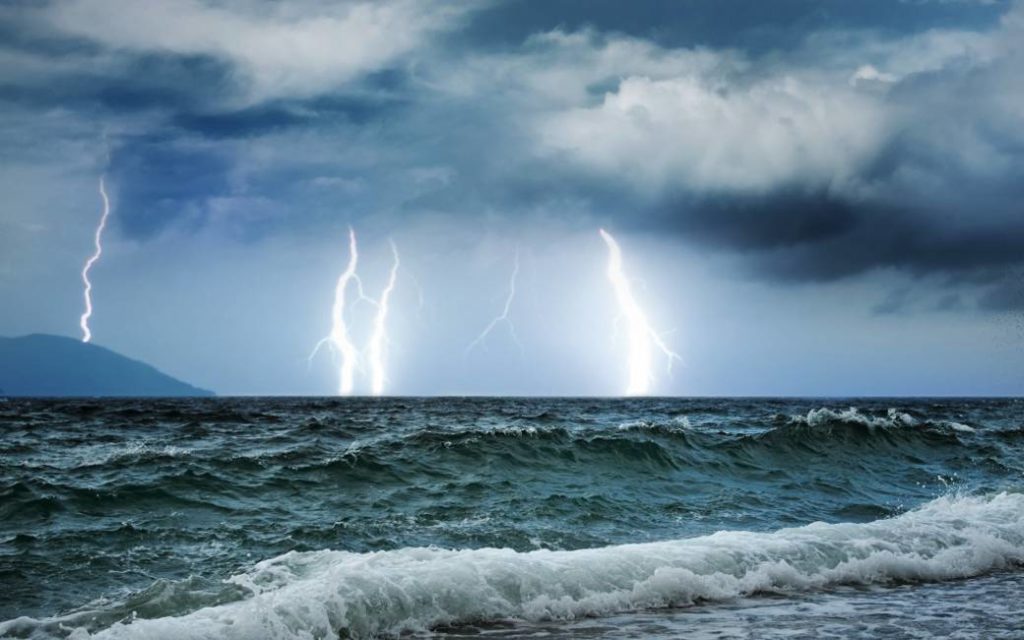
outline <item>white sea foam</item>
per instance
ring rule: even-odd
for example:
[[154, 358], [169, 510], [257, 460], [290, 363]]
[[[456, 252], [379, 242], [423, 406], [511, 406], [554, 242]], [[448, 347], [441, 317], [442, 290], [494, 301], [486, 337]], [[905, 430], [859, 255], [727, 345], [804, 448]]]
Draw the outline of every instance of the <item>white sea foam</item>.
[[[839, 411], [827, 408], [812, 409], [805, 415], [798, 415], [789, 417], [792, 423], [815, 427], [837, 422], [853, 423], [875, 428], [904, 427], [913, 427], [918, 426], [922, 423], [913, 416], [894, 408], [889, 408], [884, 416], [873, 416], [865, 414], [855, 407], [851, 407], [845, 410]], [[959, 422], [943, 420], [932, 424], [963, 433], [972, 433], [976, 431], [973, 427]]]
[[687, 430], [693, 428], [687, 415], [673, 417], [669, 422], [658, 422], [642, 420], [637, 420], [622, 422], [616, 427], [620, 431], [644, 431], [661, 426], [668, 429]]
[[46, 449], [36, 456], [20, 461], [19, 466], [28, 469], [39, 469], [54, 468], [66, 470], [88, 469], [126, 461], [131, 462], [154, 457], [169, 458], [186, 457], [193, 453], [192, 449], [169, 445], [153, 445], [143, 441], [134, 441], [121, 446], [113, 446], [108, 444], [83, 445], [73, 454], [56, 460]]
[[942, 421], [941, 424], [953, 430], [962, 432], [967, 433], [973, 433], [977, 430], [968, 425], [954, 421]]
[[617, 428], [621, 431], [628, 431], [649, 429], [651, 427], [651, 423], [643, 420], [633, 420], [620, 423]]
[[492, 433], [508, 436], [534, 436], [538, 434], [538, 429], [533, 426], [520, 427], [518, 426], [502, 426], [500, 427], [495, 427], [489, 430]]
[[885, 417], [875, 417], [861, 413], [856, 407], [851, 407], [845, 410], [839, 411], [827, 408], [812, 409], [804, 416], [792, 416], [791, 420], [795, 423], [811, 426], [821, 426], [836, 422], [854, 423], [872, 427], [918, 426], [919, 421], [911, 415], [893, 408], [889, 408]]
[[[722, 532], [699, 538], [571, 551], [540, 550], [523, 553], [505, 549], [453, 550], [411, 548], [362, 554], [332, 551], [291, 553], [261, 562], [253, 570], [229, 579], [253, 595], [235, 603], [205, 608], [183, 616], [130, 621], [100, 631], [93, 637], [117, 639], [237, 638], [258, 639], [364, 637], [426, 630], [437, 625], [502, 620], [559, 620], [733, 598], [767, 592], [796, 592], [845, 584], [882, 584], [897, 581], [932, 581], [970, 577], [1024, 562], [1024, 495], [1005, 493], [986, 497], [942, 497], [898, 517], [862, 524], [815, 524], [768, 533]], [[82, 629], [70, 636], [77, 640], [91, 637]]]

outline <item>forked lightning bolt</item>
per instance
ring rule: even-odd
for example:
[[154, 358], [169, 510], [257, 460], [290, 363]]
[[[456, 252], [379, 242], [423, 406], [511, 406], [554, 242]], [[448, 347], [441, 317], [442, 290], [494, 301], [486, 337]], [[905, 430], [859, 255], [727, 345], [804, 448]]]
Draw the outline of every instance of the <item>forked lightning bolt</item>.
[[103, 253], [102, 236], [105, 229], [110, 212], [110, 203], [105, 187], [105, 179], [101, 177], [99, 183], [99, 191], [103, 204], [102, 214], [94, 235], [94, 253], [88, 258], [83, 267], [81, 275], [84, 286], [84, 297], [85, 309], [80, 318], [80, 326], [83, 334], [82, 341], [86, 343], [91, 341], [92, 335], [89, 325], [89, 320], [93, 312], [93, 308], [91, 296], [92, 284], [89, 278], [89, 273], [94, 264], [99, 260]]
[[475, 348], [481, 345], [493, 329], [494, 330], [501, 322], [507, 324], [511, 337], [518, 347], [522, 350], [522, 345], [519, 340], [513, 323], [510, 316], [511, 307], [514, 301], [516, 294], [516, 286], [520, 265], [519, 249], [517, 246], [515, 254], [513, 271], [510, 278], [508, 294], [501, 314], [492, 319], [482, 332], [467, 346], [466, 351], [467, 354]]
[[629, 354], [628, 363], [628, 384], [625, 395], [643, 395], [647, 394], [654, 379], [652, 368], [652, 352], [655, 347], [668, 358], [668, 369], [670, 374], [673, 360], [680, 359], [676, 353], [669, 349], [650, 325], [644, 312], [633, 295], [629, 280], [624, 271], [622, 253], [617, 241], [605, 229], [600, 229], [600, 234], [608, 248], [609, 256], [607, 275], [614, 291], [621, 315], [626, 321]]
[[397, 248], [392, 241], [391, 247], [394, 260], [389, 273], [389, 279], [378, 301], [365, 295], [362, 282], [356, 272], [359, 255], [355, 232], [349, 228], [349, 260], [346, 267], [337, 279], [331, 317], [331, 330], [328, 336], [319, 341], [308, 358], [310, 362], [325, 344], [330, 347], [336, 358], [340, 358], [338, 391], [338, 395], [349, 395], [354, 391], [356, 371], [360, 369], [360, 350], [355, 346], [346, 319], [348, 283], [355, 283], [356, 300], [368, 303], [376, 309], [372, 333], [367, 350], [371, 377], [371, 390], [374, 395], [382, 395], [387, 379], [386, 363], [388, 342], [387, 323], [391, 296], [395, 287], [399, 265], [399, 256]]
[[349, 395], [353, 391], [355, 370], [358, 363], [358, 352], [351, 340], [345, 318], [346, 294], [349, 282], [356, 278], [356, 269], [358, 261], [358, 249], [354, 230], [349, 228], [349, 262], [337, 280], [331, 316], [332, 323], [329, 335], [320, 341], [309, 356], [310, 361], [324, 344], [329, 344], [336, 357], [340, 357], [339, 368], [339, 382], [338, 391], [339, 395]]
[[371, 390], [373, 395], [377, 396], [382, 395], [387, 379], [386, 364], [388, 340], [387, 331], [387, 320], [390, 297], [394, 289], [400, 262], [397, 248], [393, 242], [389, 242], [394, 258], [387, 283], [376, 304], [377, 312], [374, 321], [374, 325], [368, 348], [368, 354], [371, 372]]

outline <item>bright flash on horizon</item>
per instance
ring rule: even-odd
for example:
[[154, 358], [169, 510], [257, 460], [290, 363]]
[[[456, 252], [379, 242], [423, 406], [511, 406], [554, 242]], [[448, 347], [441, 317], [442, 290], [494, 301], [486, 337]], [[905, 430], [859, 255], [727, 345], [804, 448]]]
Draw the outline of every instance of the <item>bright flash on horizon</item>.
[[87, 343], [91, 341], [92, 335], [89, 325], [89, 320], [93, 312], [93, 308], [91, 296], [92, 286], [89, 273], [94, 264], [99, 260], [103, 253], [102, 238], [110, 212], [110, 203], [105, 187], [105, 179], [101, 176], [99, 182], [99, 191], [103, 205], [102, 215], [94, 234], [94, 252], [86, 261], [81, 272], [81, 276], [84, 286], [83, 294], [85, 307], [84, 311], [80, 318], [80, 326], [83, 334], [82, 342]]
[[668, 347], [650, 325], [646, 315], [634, 297], [630, 282], [624, 270], [621, 249], [614, 237], [603, 229], [599, 229], [600, 234], [608, 248], [609, 253], [607, 271], [607, 276], [612, 286], [620, 312], [620, 317], [625, 319], [628, 343], [628, 383], [625, 394], [631, 396], [646, 395], [655, 379], [652, 366], [654, 349], [661, 351], [668, 359], [668, 372], [671, 373], [672, 361], [681, 358]]
[[376, 309], [372, 332], [367, 350], [371, 377], [371, 391], [373, 395], [382, 395], [388, 378], [386, 366], [388, 339], [387, 322], [390, 305], [390, 298], [395, 286], [399, 264], [399, 254], [394, 242], [390, 243], [394, 258], [387, 283], [379, 299], [375, 301], [364, 293], [362, 282], [357, 274], [358, 260], [358, 246], [354, 230], [349, 227], [349, 261], [336, 282], [331, 314], [331, 330], [328, 336], [319, 341], [307, 359], [311, 362], [325, 344], [329, 346], [338, 362], [338, 395], [351, 395], [354, 390], [356, 373], [361, 370], [361, 353], [353, 341], [346, 317], [348, 284], [355, 283], [357, 300], [368, 303]]

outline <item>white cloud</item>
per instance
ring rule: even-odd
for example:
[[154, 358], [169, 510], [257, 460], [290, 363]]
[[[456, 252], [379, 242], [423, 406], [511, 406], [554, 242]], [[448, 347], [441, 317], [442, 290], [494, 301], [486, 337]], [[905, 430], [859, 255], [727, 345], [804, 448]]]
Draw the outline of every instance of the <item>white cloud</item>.
[[[987, 32], [938, 30], [896, 38], [871, 32], [816, 34], [792, 52], [751, 59], [736, 52], [661, 48], [651, 42], [622, 37], [554, 32], [534, 39], [522, 54], [476, 61], [470, 68], [477, 83], [453, 83], [479, 93], [489, 77], [495, 94], [527, 114], [516, 113], [534, 134], [536, 152], [633, 185], [640, 192], [653, 195], [665, 190], [766, 190], [795, 184], [878, 197], [887, 188], [864, 175], [868, 168], [900, 138], [923, 148], [942, 147], [947, 139], [958, 147], [938, 154], [970, 162], [972, 175], [999, 175], [1013, 159], [986, 133], [995, 125], [1021, 131], [1021, 110], [1012, 106], [1024, 83], [1019, 71], [1024, 15], [1024, 2], [1007, 13], [1000, 25]], [[899, 169], [894, 177], [928, 174], [932, 182], [943, 183], [945, 164], [924, 162]], [[931, 125], [932, 121], [946, 123], [946, 134]], [[931, 188], [915, 197], [929, 199]]]
[[654, 189], [673, 185], [701, 189], [765, 189], [798, 181], [825, 185], [850, 177], [863, 160], [877, 150], [887, 131], [886, 115], [873, 99], [837, 85], [822, 86], [787, 75], [769, 78], [749, 84], [720, 88], [698, 75], [659, 80], [636, 76], [623, 80], [616, 91], [607, 93], [601, 105], [564, 111], [544, 119], [539, 126], [542, 142], [549, 151], [565, 153], [585, 165]]
[[872, 65], [863, 65], [857, 69], [851, 77], [849, 82], [851, 86], [855, 87], [860, 84], [869, 83], [875, 83], [890, 84], [898, 81], [898, 77], [893, 74], [880, 71]]
[[793, 64], [813, 67], [831, 72], [847, 72], [852, 68], [873, 67], [881, 74], [897, 80], [913, 74], [938, 71], [952, 64], [984, 65], [989, 63], [999, 55], [998, 39], [990, 32], [941, 29], [934, 29], [916, 34], [894, 37], [873, 31], [826, 31], [812, 34], [792, 57]]
[[330, 90], [363, 74], [375, 71], [424, 44], [429, 34], [451, 27], [463, 11], [429, 1], [389, 0], [335, 4], [328, 9], [296, 11], [295, 6], [247, 2], [213, 4], [199, 0], [148, 0], [144, 2], [124, 2], [120, 0], [72, 0], [52, 6], [49, 18], [58, 27], [71, 34], [87, 37], [111, 48], [188, 55], [208, 55], [228, 61], [236, 67], [247, 88], [246, 100], [253, 102], [281, 96], [306, 97]]
[[512, 101], [518, 108], [535, 109], [576, 106], [591, 99], [595, 85], [615, 83], [628, 76], [641, 75], [655, 79], [664, 79], [689, 74], [728, 76], [742, 73], [749, 64], [739, 53], [726, 50], [714, 51], [703, 49], [665, 49], [647, 40], [622, 36], [604, 37], [590, 29], [569, 33], [559, 30], [534, 35], [515, 53], [473, 56], [454, 66], [446, 66], [430, 83], [436, 89], [454, 96], [477, 99], [496, 94], [504, 101]]

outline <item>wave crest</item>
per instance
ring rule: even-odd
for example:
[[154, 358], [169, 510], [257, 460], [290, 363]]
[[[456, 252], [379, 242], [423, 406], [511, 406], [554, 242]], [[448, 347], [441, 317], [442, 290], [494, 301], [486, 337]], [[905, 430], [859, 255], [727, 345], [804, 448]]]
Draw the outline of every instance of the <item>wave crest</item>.
[[[523, 553], [505, 549], [454, 550], [410, 548], [361, 554], [335, 551], [293, 552], [259, 563], [252, 571], [232, 577], [229, 581], [253, 594], [245, 600], [198, 610], [188, 615], [119, 623], [96, 634], [97, 638], [249, 638], [368, 637], [426, 630], [439, 626], [515, 620], [559, 620], [728, 599], [766, 592], [791, 592], [840, 585], [944, 580], [974, 576], [1024, 562], [1024, 495], [1004, 493], [985, 497], [941, 497], [898, 517], [861, 524], [814, 524], [767, 533], [725, 531], [699, 538], [571, 551], [541, 550]], [[72, 638], [91, 637], [81, 629]]]
[[865, 426], [882, 428], [891, 427], [911, 427], [920, 425], [920, 421], [912, 415], [894, 408], [887, 409], [885, 416], [872, 416], [861, 412], [858, 408], [854, 407], [839, 411], [824, 407], [810, 410], [806, 415], [790, 416], [790, 423], [811, 426], [824, 426], [836, 423], [857, 424]]
[[976, 429], [966, 424], [951, 420], [929, 420], [916, 417], [910, 413], [894, 408], [888, 408], [884, 415], [873, 415], [864, 412], [856, 407], [851, 407], [844, 410], [839, 410], [824, 407], [809, 410], [806, 415], [792, 415], [785, 418], [785, 423], [789, 426], [798, 426], [816, 428], [834, 427], [838, 425], [862, 427], [869, 429], [902, 429], [913, 428], [924, 430], [959, 433], [975, 433]]

